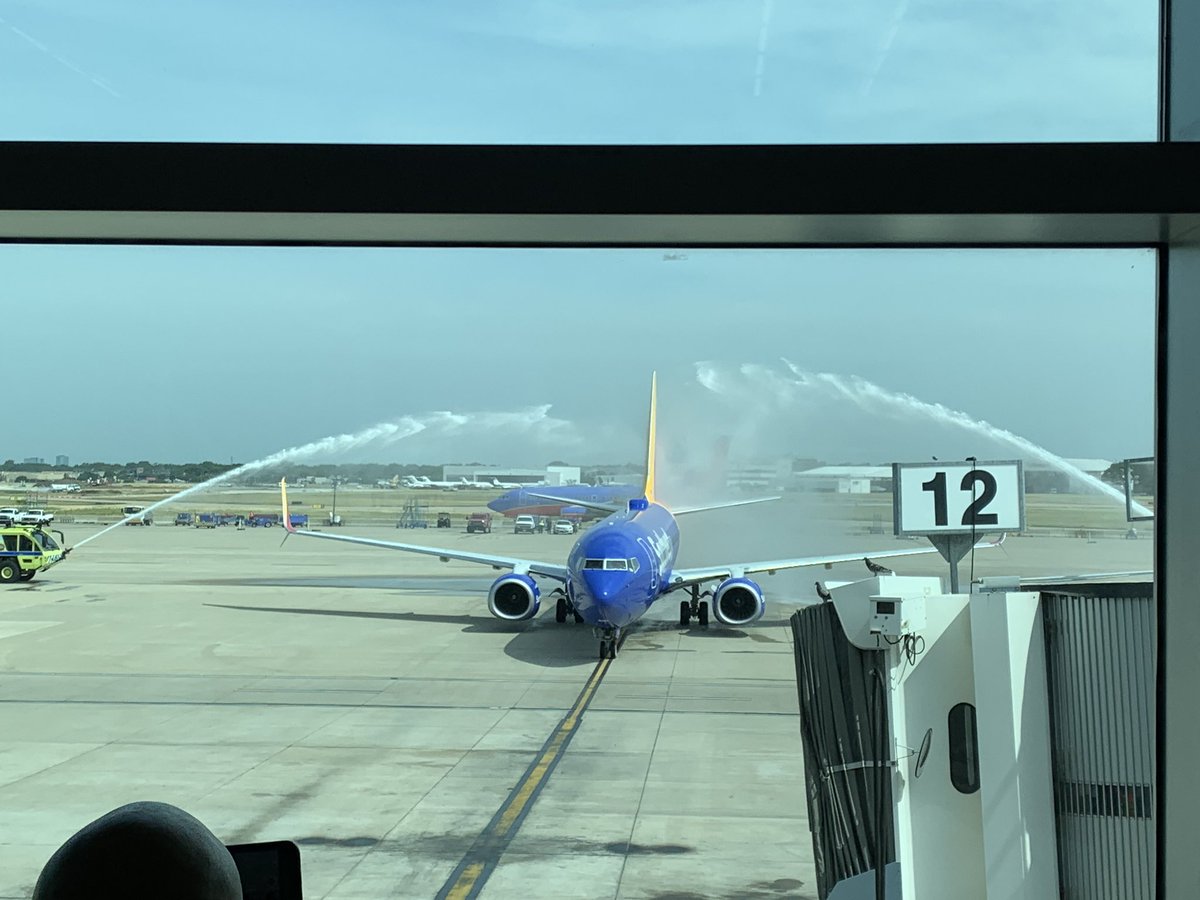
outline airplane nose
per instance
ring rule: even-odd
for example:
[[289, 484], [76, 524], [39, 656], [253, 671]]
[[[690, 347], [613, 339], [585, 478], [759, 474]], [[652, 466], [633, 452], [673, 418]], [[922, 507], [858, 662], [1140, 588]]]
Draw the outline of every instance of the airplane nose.
[[616, 571], [589, 570], [583, 572], [583, 578], [589, 594], [600, 604], [605, 604], [614, 600], [628, 579], [627, 573]]

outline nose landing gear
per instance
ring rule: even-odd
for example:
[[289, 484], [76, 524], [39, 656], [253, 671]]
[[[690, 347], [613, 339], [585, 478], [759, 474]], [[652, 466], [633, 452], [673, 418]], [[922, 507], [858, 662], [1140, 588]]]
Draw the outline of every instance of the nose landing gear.
[[602, 631], [600, 643], [599, 656], [600, 659], [615, 659], [620, 639], [620, 628], [607, 628]]

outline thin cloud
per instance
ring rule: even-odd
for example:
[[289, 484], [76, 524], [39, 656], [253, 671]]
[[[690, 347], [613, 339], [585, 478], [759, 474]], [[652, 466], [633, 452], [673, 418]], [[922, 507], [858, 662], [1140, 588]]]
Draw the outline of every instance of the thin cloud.
[[55, 51], [47, 45], [1, 17], [0, 24], [5, 26], [16, 35], [63, 66], [86, 79], [94, 85], [119, 100], [124, 97], [100, 77], [85, 70]]

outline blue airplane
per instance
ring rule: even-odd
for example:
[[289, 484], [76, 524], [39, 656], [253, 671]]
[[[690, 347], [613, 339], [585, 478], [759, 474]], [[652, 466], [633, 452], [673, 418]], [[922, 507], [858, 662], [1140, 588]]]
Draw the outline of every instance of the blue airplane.
[[578, 537], [565, 564], [296, 529], [289, 518], [285, 481], [280, 482], [285, 526], [291, 534], [410, 552], [477, 563], [511, 571], [497, 578], [487, 594], [490, 614], [507, 621], [529, 620], [539, 613], [541, 593], [538, 578], [559, 583], [550, 596], [556, 597], [556, 622], [565, 622], [569, 616], [600, 630], [600, 658], [615, 658], [624, 631], [643, 616], [655, 602], [678, 590], [688, 593], [679, 605], [679, 625], [686, 628], [694, 618], [702, 628], [709, 624], [709, 604], [699, 598], [702, 584], [718, 582], [712, 593], [712, 613], [721, 624], [736, 627], [750, 625], [765, 613], [764, 592], [750, 574], [863, 560], [872, 568], [871, 558], [897, 557], [935, 552], [932, 548], [829, 555], [728, 564], [696, 568], [675, 568], [680, 538], [676, 516], [700, 511], [745, 505], [779, 498], [760, 498], [708, 505], [670, 509], [656, 499], [656, 377], [652, 379], [645, 485], [638, 496], [618, 504], [538, 492], [539, 498], [603, 512], [606, 517]]

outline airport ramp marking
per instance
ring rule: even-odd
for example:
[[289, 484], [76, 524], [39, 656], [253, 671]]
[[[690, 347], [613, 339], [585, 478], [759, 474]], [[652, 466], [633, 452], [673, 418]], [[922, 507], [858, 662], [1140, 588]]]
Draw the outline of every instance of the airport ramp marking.
[[61, 624], [61, 621], [28, 621], [0, 621], [0, 639], [17, 636]]
[[467, 900], [477, 897], [517, 832], [568, 746], [612, 661], [606, 658], [599, 661], [575, 702], [543, 745], [534, 760], [510, 793], [506, 800], [467, 852], [437, 895], [437, 900]]

